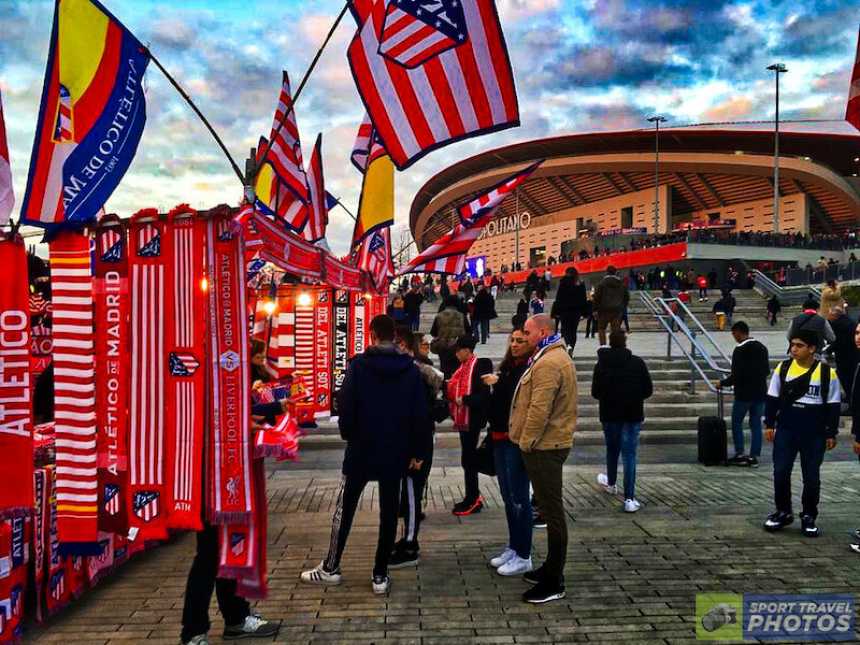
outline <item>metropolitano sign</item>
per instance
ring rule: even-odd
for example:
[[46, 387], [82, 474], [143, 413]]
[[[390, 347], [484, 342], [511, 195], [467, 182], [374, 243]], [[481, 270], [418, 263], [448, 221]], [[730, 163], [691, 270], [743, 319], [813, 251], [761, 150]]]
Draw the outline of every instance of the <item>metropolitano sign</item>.
[[486, 238], [514, 232], [518, 229], [521, 230], [529, 228], [532, 219], [529, 211], [525, 211], [520, 214], [496, 219], [489, 222], [478, 237], [479, 240]]

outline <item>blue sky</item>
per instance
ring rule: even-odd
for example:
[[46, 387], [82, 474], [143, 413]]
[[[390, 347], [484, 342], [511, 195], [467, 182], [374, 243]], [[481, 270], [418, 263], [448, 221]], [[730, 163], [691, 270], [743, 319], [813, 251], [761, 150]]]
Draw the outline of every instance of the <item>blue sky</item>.
[[[657, 111], [669, 116], [670, 124], [773, 118], [772, 76], [763, 68], [780, 59], [790, 68], [781, 85], [782, 117], [842, 119], [857, 39], [860, 8], [856, 0], [761, 2], [706, 0], [667, 2], [639, 0], [497, 0], [518, 87], [522, 127], [459, 143], [433, 153], [396, 177], [397, 222], [406, 222], [413, 195], [428, 178], [451, 163], [482, 150], [531, 138], [572, 132], [643, 127], [645, 115]], [[334, 0], [269, 1], [255, 0], [103, 0], [106, 4], [161, 60], [184, 85], [239, 160], [270, 126], [283, 68], [289, 71], [295, 87], [342, 4]], [[137, 158], [106, 207], [123, 215], [151, 206], [167, 209], [182, 201], [201, 208], [223, 202], [237, 203], [242, 189], [206, 130], [152, 65], [147, 74], [148, 123]], [[53, 0], [0, 0], [0, 76], [18, 205], [23, 196], [49, 40]], [[306, 159], [317, 133], [322, 131], [327, 188], [356, 208], [361, 178], [347, 160], [363, 110], [349, 72], [344, 52], [356, 26], [346, 16], [296, 107]], [[332, 214], [328, 237], [335, 252], [344, 252], [353, 226], [347, 215], [337, 208]]]

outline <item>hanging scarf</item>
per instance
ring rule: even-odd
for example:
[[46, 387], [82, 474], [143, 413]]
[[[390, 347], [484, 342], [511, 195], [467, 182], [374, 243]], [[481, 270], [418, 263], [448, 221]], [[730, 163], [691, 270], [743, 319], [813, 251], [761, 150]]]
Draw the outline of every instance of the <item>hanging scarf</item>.
[[99, 528], [104, 531], [127, 532], [129, 515], [126, 497], [128, 484], [128, 406], [131, 365], [127, 355], [130, 339], [129, 314], [128, 263], [126, 232], [114, 215], [103, 218], [95, 239], [95, 326], [98, 332], [95, 339], [96, 363], [95, 383], [97, 406], [98, 496]]
[[198, 530], [203, 528], [201, 516], [202, 504], [202, 456], [205, 374], [205, 357], [204, 352], [206, 336], [205, 321], [205, 300], [200, 290], [203, 269], [206, 222], [200, 219], [185, 204], [173, 210], [169, 215], [172, 238], [172, 254], [170, 258], [174, 270], [168, 285], [168, 298], [174, 315], [167, 326], [168, 373], [167, 390], [167, 416], [168, 439], [166, 450], [168, 528]]
[[247, 524], [254, 512], [251, 476], [251, 441], [249, 435], [249, 395], [250, 391], [248, 326], [245, 314], [246, 299], [241, 238], [233, 236], [230, 230], [230, 219], [217, 217], [207, 221], [207, 256], [210, 286], [209, 295], [209, 319], [214, 322], [209, 329], [209, 352], [212, 374], [209, 417], [211, 425], [210, 449], [208, 461], [211, 475], [209, 516], [214, 524]]
[[165, 224], [159, 221], [156, 209], [148, 209], [134, 214], [129, 231], [129, 264], [131, 304], [131, 387], [129, 413], [129, 525], [138, 531], [137, 540], [166, 539], [167, 532], [164, 466], [165, 462], [166, 406], [166, 323], [171, 317], [165, 286], [170, 284], [167, 273], [172, 261]]
[[538, 343], [534, 354], [529, 358], [528, 363], [529, 367], [540, 358], [542, 355], [545, 348], [552, 344], [560, 341], [562, 337], [560, 333], [556, 333], [543, 338]]
[[29, 558], [29, 541], [27, 533], [31, 522], [23, 517], [17, 517], [0, 522], [0, 613], [4, 617], [0, 622], [0, 642], [19, 642], [23, 633], [22, 624], [27, 581]]
[[47, 587], [45, 596], [47, 616], [51, 616], [67, 605], [71, 597], [70, 587], [67, 583], [65, 560], [60, 554], [58, 532], [58, 518], [56, 494], [56, 473], [54, 467], [46, 468], [46, 493], [48, 500], [48, 513], [47, 524], [48, 528], [46, 553], [47, 559]]
[[27, 283], [27, 257], [22, 238], [0, 237], [0, 262], [5, 276], [0, 282], [0, 382], [3, 386], [0, 390], [0, 452], [3, 464], [3, 475], [0, 487], [0, 518], [19, 517], [29, 514], [33, 504], [32, 478], [33, 468], [30, 365], [30, 322]]
[[99, 531], [99, 540], [100, 554], [86, 558], [86, 578], [90, 587], [94, 586], [105, 576], [110, 573], [113, 568], [114, 562], [114, 553], [113, 534]]
[[53, 320], [53, 356], [55, 383], [56, 489], [58, 533], [62, 551], [69, 554], [89, 554], [97, 551], [98, 497], [97, 449], [92, 278], [90, 263], [90, 245], [88, 236], [78, 232], [63, 231], [50, 244], [50, 254]]
[[297, 459], [301, 431], [295, 419], [290, 413], [285, 413], [275, 427], [265, 425], [256, 432], [254, 443], [254, 454], [255, 458], [272, 457], [278, 461], [291, 460]]
[[33, 480], [35, 504], [33, 519], [33, 546], [35, 599], [36, 605], [36, 620], [40, 622], [45, 619], [44, 592], [45, 588], [47, 536], [49, 532], [48, 491], [48, 483], [47, 479], [50, 472], [44, 468], [35, 469]]
[[460, 365], [451, 378], [448, 384], [447, 391], [449, 403], [449, 407], [455, 430], [463, 432], [468, 431], [470, 415], [469, 409], [465, 402], [460, 405], [456, 403], [457, 398], [461, 399], [471, 394], [473, 373], [477, 362], [477, 356], [473, 354], [468, 360]]

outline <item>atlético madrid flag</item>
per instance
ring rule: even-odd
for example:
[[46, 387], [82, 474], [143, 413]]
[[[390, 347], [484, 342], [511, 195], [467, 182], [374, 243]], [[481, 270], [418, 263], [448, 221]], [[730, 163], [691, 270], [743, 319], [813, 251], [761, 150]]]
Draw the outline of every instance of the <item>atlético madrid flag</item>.
[[40, 110], [22, 213], [22, 222], [47, 228], [92, 221], [120, 182], [135, 154], [144, 127], [146, 114], [142, 80], [149, 61], [148, 51], [129, 31], [96, 0], [57, 0]]
[[375, 231], [380, 230], [393, 224], [394, 220], [394, 166], [367, 115], [360, 126], [351, 156], [351, 161], [364, 176], [357, 217], [353, 233], [352, 248], [354, 252]]
[[430, 2], [419, 0], [351, 0], [349, 5], [360, 26], [348, 49], [348, 58], [359, 93], [384, 145], [398, 169], [404, 169], [429, 152], [458, 140], [519, 125], [517, 97], [510, 63], [494, 0], [469, 0]]
[[860, 32], [858, 36], [857, 50], [852, 74], [846, 111], [846, 120], [860, 131]]
[[10, 161], [5, 130], [5, 124], [2, 105], [2, 99], [0, 99], [0, 225], [8, 222], [14, 203], [14, 199]]

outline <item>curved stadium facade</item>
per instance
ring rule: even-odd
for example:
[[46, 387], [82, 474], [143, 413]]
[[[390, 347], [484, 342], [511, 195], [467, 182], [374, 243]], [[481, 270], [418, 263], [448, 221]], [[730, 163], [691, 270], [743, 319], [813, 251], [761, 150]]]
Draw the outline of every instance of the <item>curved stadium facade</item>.
[[[409, 224], [420, 251], [451, 228], [455, 208], [519, 169], [539, 159], [547, 160], [517, 192], [503, 203], [494, 223], [487, 227], [469, 253], [473, 257], [484, 256], [489, 269], [512, 264], [518, 250], [522, 266], [543, 264], [547, 259], [569, 254], [585, 230], [597, 245], [602, 235], [621, 230], [658, 235], [691, 225], [702, 226], [715, 223], [741, 231], [773, 231], [773, 122], [701, 125], [660, 129], [659, 142], [658, 212], [655, 218], [655, 132], [649, 129], [577, 134], [523, 142], [476, 155], [450, 166], [427, 181], [414, 198]], [[807, 121], [780, 123], [779, 232], [838, 233], [860, 226], [860, 131], [845, 121]]]

